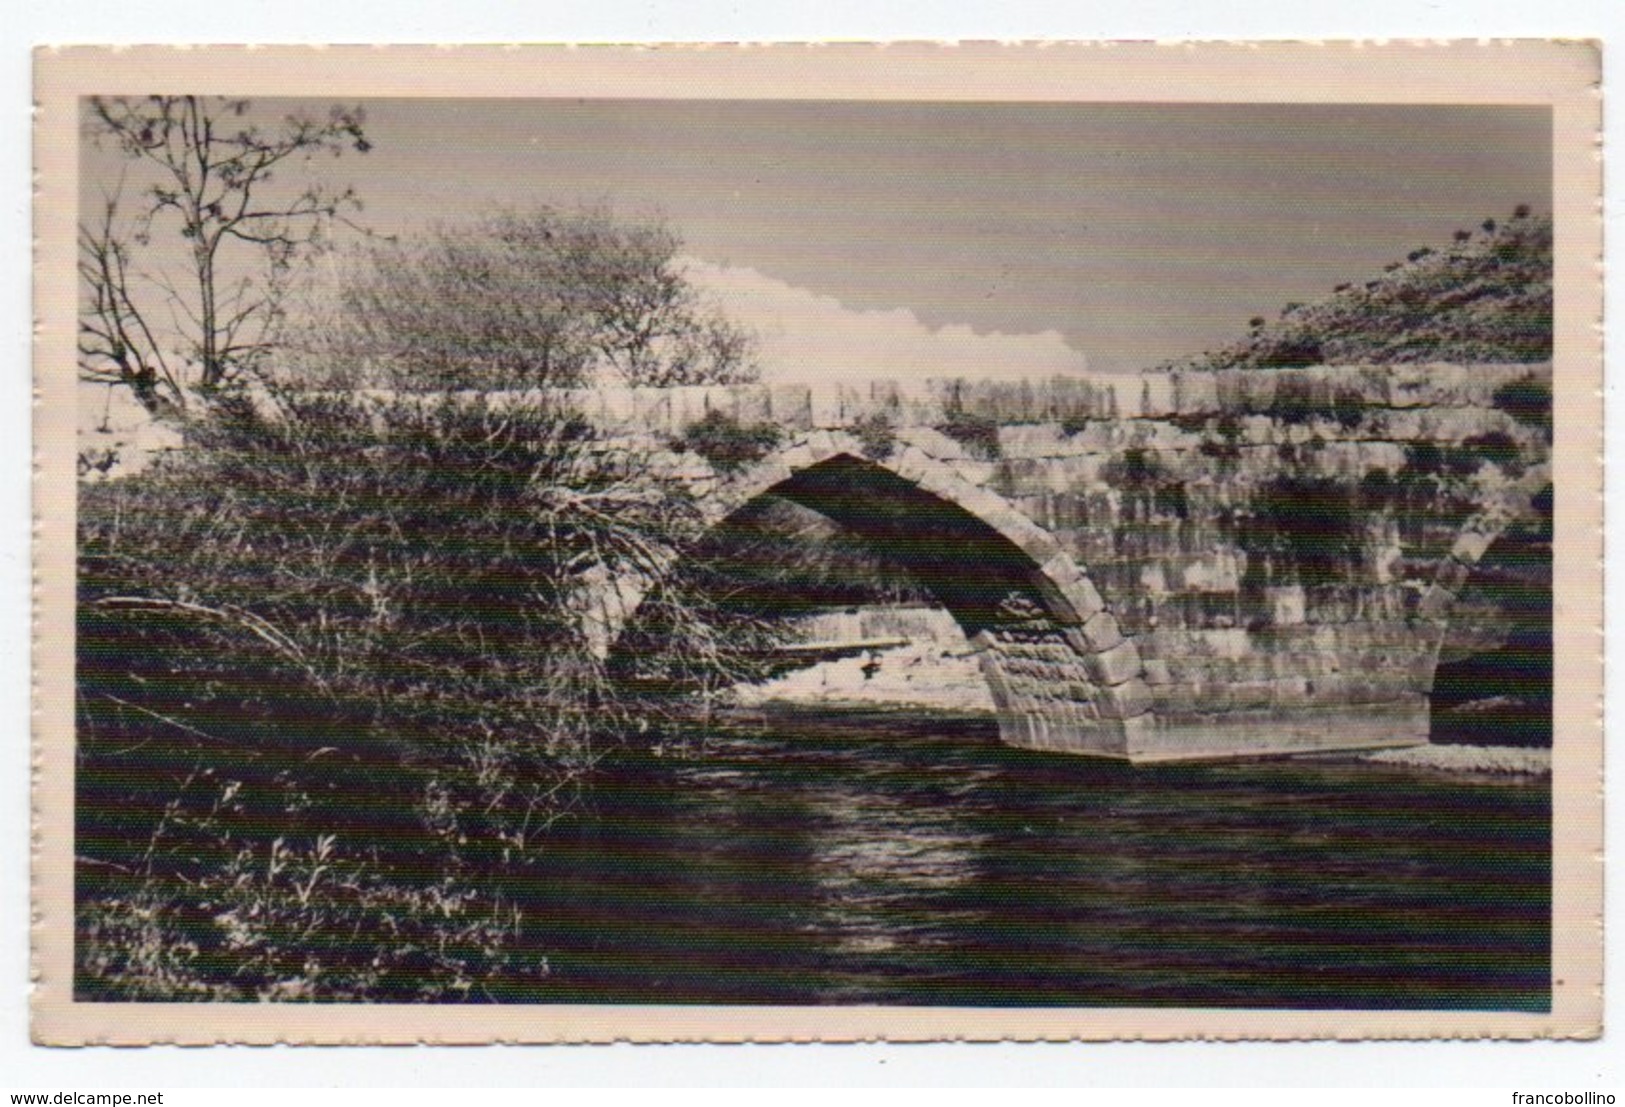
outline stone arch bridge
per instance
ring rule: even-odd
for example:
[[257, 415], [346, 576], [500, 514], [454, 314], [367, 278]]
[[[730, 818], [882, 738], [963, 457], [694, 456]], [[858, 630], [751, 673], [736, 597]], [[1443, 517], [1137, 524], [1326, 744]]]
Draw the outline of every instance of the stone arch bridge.
[[[1427, 740], [1433, 674], [1454, 601], [1484, 550], [1551, 484], [1547, 430], [1507, 396], [1550, 394], [1549, 365], [1408, 365], [1154, 374], [1108, 383], [1065, 378], [1019, 384], [935, 382], [907, 389], [881, 380], [864, 389], [763, 386], [582, 392], [580, 407], [604, 432], [668, 452], [719, 521], [769, 491], [831, 517], [913, 572], [965, 628], [995, 700], [1002, 739], [1015, 746], [1138, 761], [1191, 759], [1420, 744]], [[712, 411], [744, 426], [772, 424], [781, 441], [758, 460], [726, 476], [680, 445], [687, 430]], [[607, 643], [635, 608], [641, 587], [618, 585], [596, 596]]]

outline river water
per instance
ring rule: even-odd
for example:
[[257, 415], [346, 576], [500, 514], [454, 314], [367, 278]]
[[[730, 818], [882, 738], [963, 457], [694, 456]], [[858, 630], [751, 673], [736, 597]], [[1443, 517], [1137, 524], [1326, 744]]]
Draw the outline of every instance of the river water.
[[700, 753], [624, 758], [606, 773], [591, 814], [558, 841], [556, 877], [531, 896], [550, 970], [546, 1001], [663, 1003], [1229, 1006], [1545, 1010], [1549, 1006], [1550, 792], [1544, 783], [1471, 780], [1352, 762], [1278, 761], [1138, 768], [1003, 747], [991, 719], [798, 709], [715, 730]]

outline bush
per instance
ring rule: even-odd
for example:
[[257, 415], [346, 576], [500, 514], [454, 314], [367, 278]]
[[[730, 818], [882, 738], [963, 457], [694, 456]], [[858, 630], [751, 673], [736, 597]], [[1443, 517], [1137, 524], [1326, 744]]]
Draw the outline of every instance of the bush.
[[1225, 413], [1218, 418], [1213, 427], [1213, 433], [1206, 438], [1199, 448], [1199, 452], [1204, 456], [1218, 460], [1223, 465], [1232, 465], [1241, 458], [1240, 442], [1245, 430], [1239, 418], [1234, 413]]
[[784, 434], [777, 425], [769, 423], [744, 424], [733, 416], [718, 410], [710, 410], [705, 416], [684, 428], [682, 435], [672, 443], [674, 449], [696, 453], [705, 458], [719, 474], [731, 475], [764, 458], [777, 448]]
[[506, 888], [544, 886], [536, 874], [547, 829], [576, 810], [593, 763], [639, 716], [606, 675], [585, 581], [656, 574], [704, 525], [682, 490], [656, 484], [643, 459], [608, 450], [568, 411], [533, 403], [283, 394], [259, 404], [228, 394], [191, 431], [191, 448], [140, 476], [81, 489], [77, 710], [78, 990], [81, 997], [475, 999], [538, 983], [544, 959], [515, 947], [528, 906], [510, 901]]
[[848, 430], [860, 442], [865, 457], [878, 461], [884, 460], [893, 454], [897, 440], [896, 431], [891, 419], [885, 411], [876, 411], [857, 420]]
[[1060, 429], [1066, 436], [1073, 436], [1083, 433], [1087, 428], [1091, 420], [1088, 415], [1080, 412], [1072, 412], [1063, 416], [1060, 421]]
[[1545, 383], [1530, 376], [1511, 381], [1498, 388], [1492, 398], [1493, 406], [1509, 415], [1520, 424], [1546, 429], [1549, 434], [1552, 409], [1552, 395], [1550, 387]]
[[1361, 556], [1361, 513], [1352, 489], [1339, 480], [1288, 474], [1274, 478], [1255, 491], [1250, 518], [1246, 518], [1238, 536], [1241, 546], [1248, 554], [1248, 576], [1254, 584], [1265, 583], [1264, 563], [1273, 568], [1275, 581], [1286, 578], [1310, 587], [1347, 581]]
[[973, 457], [986, 461], [998, 460], [1002, 455], [1002, 447], [999, 437], [999, 424], [994, 418], [966, 411], [958, 405], [950, 405], [942, 422], [936, 425], [935, 429], [960, 443]]
[[1367, 471], [1362, 478], [1359, 489], [1359, 503], [1363, 509], [1371, 511], [1381, 511], [1393, 506], [1398, 496], [1398, 487], [1393, 476], [1387, 469], [1374, 468]]
[[1184, 483], [1166, 469], [1156, 452], [1142, 447], [1131, 447], [1102, 467], [1102, 477], [1109, 483], [1144, 501], [1158, 513], [1184, 519], [1188, 517], [1188, 498]]
[[1489, 432], [1485, 434], [1466, 438], [1461, 445], [1462, 452], [1477, 460], [1487, 461], [1499, 467], [1510, 476], [1516, 477], [1523, 472], [1522, 450], [1511, 436], [1501, 432]]

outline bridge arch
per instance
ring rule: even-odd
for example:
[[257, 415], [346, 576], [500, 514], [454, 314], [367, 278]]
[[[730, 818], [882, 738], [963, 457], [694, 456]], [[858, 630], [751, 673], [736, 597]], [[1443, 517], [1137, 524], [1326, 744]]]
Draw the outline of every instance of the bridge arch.
[[[918, 445], [900, 445], [889, 456], [871, 457], [857, 438], [841, 431], [815, 431], [803, 434], [736, 477], [724, 480], [703, 500], [712, 529], [768, 493], [821, 513], [866, 540], [877, 552], [907, 569], [953, 615], [971, 642], [996, 706], [1003, 741], [1021, 747], [1125, 757], [1129, 731], [1148, 725], [1151, 703], [1137, 646], [1125, 636], [1089, 576], [1055, 538], [1001, 496], [958, 472], [957, 464], [980, 464], [961, 457], [940, 459]], [[621, 622], [633, 617], [638, 597], [627, 608]]]
[[1430, 630], [1427, 668], [1429, 693], [1457, 604], [1480, 562], [1516, 525], [1544, 519], [1545, 526], [1550, 531], [1553, 488], [1550, 463], [1531, 467], [1521, 478], [1502, 489], [1464, 523], [1447, 555], [1439, 560], [1428, 587], [1418, 602], [1416, 617]]

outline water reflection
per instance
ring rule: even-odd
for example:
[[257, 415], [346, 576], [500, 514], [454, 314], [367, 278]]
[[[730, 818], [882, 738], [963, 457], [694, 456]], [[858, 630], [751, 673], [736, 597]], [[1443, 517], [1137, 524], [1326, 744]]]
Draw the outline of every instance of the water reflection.
[[615, 1002], [1122, 1004], [1543, 1009], [1549, 1001], [1549, 793], [1544, 786], [1459, 781], [1367, 765], [1292, 762], [1134, 768], [1004, 748], [987, 722], [931, 720], [886, 713], [814, 716], [804, 713], [772, 720], [765, 731], [719, 732], [703, 760], [624, 763], [601, 790], [597, 815], [560, 851], [557, 882], [535, 906], [558, 989], [546, 999]]

